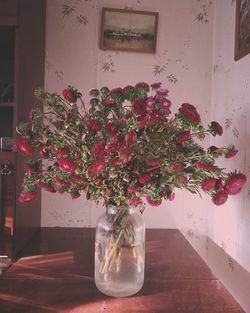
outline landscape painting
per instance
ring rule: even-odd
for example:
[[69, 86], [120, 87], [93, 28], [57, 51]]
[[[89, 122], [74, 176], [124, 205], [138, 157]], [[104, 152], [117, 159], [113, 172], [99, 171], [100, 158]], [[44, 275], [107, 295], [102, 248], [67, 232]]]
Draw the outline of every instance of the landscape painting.
[[155, 53], [156, 46], [158, 19], [158, 13], [152, 12], [128, 10], [112, 9], [103, 8], [102, 15], [101, 38], [101, 49], [108, 50], [133, 51], [138, 52]]

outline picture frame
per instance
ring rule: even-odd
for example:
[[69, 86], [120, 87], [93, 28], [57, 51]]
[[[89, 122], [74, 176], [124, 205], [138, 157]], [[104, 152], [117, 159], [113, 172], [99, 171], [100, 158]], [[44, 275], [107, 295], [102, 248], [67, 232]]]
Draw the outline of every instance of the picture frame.
[[234, 57], [235, 61], [239, 60], [240, 59], [249, 53], [250, 53], [250, 0], [236, 0], [236, 10], [235, 31], [235, 50]]
[[155, 53], [156, 48], [158, 21], [158, 13], [156, 12], [140, 11], [110, 8], [102, 8], [102, 14], [100, 44], [100, 48], [103, 50], [127, 51], [132, 52]]

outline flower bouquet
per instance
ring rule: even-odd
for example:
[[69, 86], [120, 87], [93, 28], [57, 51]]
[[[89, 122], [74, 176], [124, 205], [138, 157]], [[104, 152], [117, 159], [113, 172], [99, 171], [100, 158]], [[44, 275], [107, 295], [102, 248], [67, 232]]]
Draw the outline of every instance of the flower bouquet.
[[[146, 83], [141, 82], [134, 85], [110, 90], [106, 87], [90, 90], [90, 102], [86, 108], [80, 92], [71, 86], [64, 90], [62, 96], [39, 89], [34, 93], [45, 105], [44, 112], [38, 108], [32, 109], [29, 123], [22, 123], [16, 128], [21, 137], [16, 142], [17, 150], [29, 158], [24, 166], [26, 170], [19, 200], [26, 203], [36, 197], [38, 188], [55, 193], [69, 193], [74, 200], [84, 192], [87, 198], [97, 201], [102, 199], [106, 207], [115, 206], [124, 208], [137, 207], [143, 212], [145, 201], [154, 206], [161, 205], [163, 200], [173, 201], [176, 188], [185, 189], [192, 193], [207, 192], [215, 205], [223, 205], [230, 195], [238, 195], [246, 182], [246, 176], [237, 171], [228, 173], [214, 163], [218, 157], [232, 158], [238, 152], [233, 145], [218, 148], [214, 146], [207, 148], [201, 147], [201, 141], [208, 135], [221, 136], [223, 132], [221, 125], [214, 120], [205, 128], [201, 123], [200, 115], [192, 104], [183, 103], [175, 114], [171, 114], [171, 102], [168, 97], [169, 91], [161, 87], [161, 83], [155, 83], [150, 86]], [[114, 220], [113, 225], [114, 230], [113, 242], [108, 249], [112, 249], [112, 258], [118, 256], [124, 236], [133, 237], [133, 229], [123, 222], [127, 210], [122, 210]], [[104, 269], [109, 269], [110, 253], [101, 256]]]

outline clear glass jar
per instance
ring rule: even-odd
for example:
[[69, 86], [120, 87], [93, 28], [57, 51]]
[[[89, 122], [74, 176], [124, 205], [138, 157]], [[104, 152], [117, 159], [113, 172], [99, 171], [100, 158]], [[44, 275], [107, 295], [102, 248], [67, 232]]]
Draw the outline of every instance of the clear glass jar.
[[136, 293], [142, 288], [144, 281], [145, 255], [145, 226], [141, 214], [136, 209], [112, 206], [109, 206], [107, 210], [97, 221], [95, 243], [95, 283], [98, 289], [104, 294], [115, 297], [124, 297], [132, 295]]

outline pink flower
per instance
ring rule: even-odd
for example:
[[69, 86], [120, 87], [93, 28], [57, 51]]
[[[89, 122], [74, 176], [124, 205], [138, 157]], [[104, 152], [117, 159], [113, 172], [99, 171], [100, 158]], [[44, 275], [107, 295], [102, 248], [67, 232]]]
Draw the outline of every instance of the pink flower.
[[95, 161], [94, 161], [91, 168], [93, 173], [96, 175], [100, 173], [103, 169], [105, 167], [105, 163], [106, 163], [105, 159], [100, 159]]
[[168, 95], [169, 91], [170, 90], [164, 89], [160, 89], [156, 91], [156, 92], [158, 96], [164, 96]]
[[160, 160], [153, 160], [145, 159], [144, 162], [149, 166], [156, 166], [160, 164]]
[[49, 192], [53, 192], [54, 194], [55, 190], [54, 187], [51, 185], [41, 182], [39, 182], [38, 184], [38, 188], [39, 187], [44, 190]]
[[70, 160], [66, 158], [62, 157], [63, 158], [59, 159], [58, 164], [59, 168], [64, 171], [67, 172], [71, 173], [75, 171], [76, 167], [74, 163]]
[[157, 101], [158, 105], [159, 103], [160, 108], [164, 113], [168, 115], [171, 114], [170, 108], [172, 104], [171, 105], [171, 101], [165, 98], [158, 98]]
[[216, 179], [211, 177], [208, 178], [205, 179], [205, 181], [204, 179], [201, 185], [202, 189], [205, 191], [209, 191], [215, 188], [216, 184]]
[[182, 133], [178, 135], [177, 140], [177, 142], [181, 144], [186, 141], [190, 139], [191, 139], [191, 135], [190, 131], [186, 131], [182, 132]]
[[38, 193], [34, 191], [30, 191], [28, 192], [24, 192], [20, 193], [19, 198], [19, 202], [22, 203], [28, 202], [32, 201], [36, 196], [37, 194]]
[[150, 180], [151, 179], [151, 175], [149, 174], [145, 174], [141, 176], [140, 176], [138, 180], [142, 185], [143, 185], [147, 184]]
[[105, 99], [104, 105], [107, 106], [112, 106], [116, 105], [116, 101], [113, 99], [107, 99], [106, 101]]
[[244, 174], [240, 173], [236, 173], [229, 176], [225, 183], [225, 188], [227, 191], [229, 195], [235, 195], [241, 192], [241, 191], [247, 180], [246, 176]]
[[238, 150], [234, 149], [236, 150], [232, 150], [228, 151], [225, 155], [225, 158], [231, 158], [235, 156], [238, 152]]
[[146, 111], [148, 112], [152, 112], [155, 107], [155, 102], [154, 97], [151, 96], [147, 98], [146, 101]]
[[108, 122], [105, 127], [105, 130], [112, 136], [116, 134], [117, 134], [118, 130], [116, 124], [113, 122]]
[[130, 205], [134, 207], [136, 207], [140, 204], [142, 204], [142, 199], [139, 197], [135, 197], [130, 200]]
[[214, 135], [218, 134], [220, 137], [223, 133], [223, 129], [222, 127], [218, 122], [215, 121], [211, 122], [211, 123], [210, 127]]
[[212, 165], [207, 165], [200, 162], [196, 162], [195, 164], [196, 168], [204, 171], [209, 172], [214, 170], [214, 166]]
[[213, 196], [212, 200], [214, 204], [219, 206], [220, 205], [224, 204], [227, 201], [228, 197], [228, 192], [225, 190], [221, 190], [219, 191]]
[[144, 99], [140, 98], [136, 100], [135, 100], [132, 106], [133, 111], [137, 116], [141, 116], [146, 114], [146, 103]]
[[153, 206], [157, 206], [161, 205], [162, 201], [162, 199], [157, 200], [153, 200], [148, 196], [147, 195], [146, 199], [149, 204]]
[[160, 88], [162, 83], [160, 82], [156, 82], [158, 83], [152, 83], [151, 86], [152, 89], [156, 89]]
[[98, 143], [93, 147], [92, 147], [90, 151], [92, 156], [96, 158], [97, 157], [103, 157], [105, 154], [105, 143], [106, 142], [102, 141]]
[[22, 139], [17, 139], [16, 142], [16, 147], [18, 152], [25, 156], [32, 156], [34, 152], [33, 149], [33, 148], [30, 143], [29, 143], [27, 139], [26, 139], [20, 138]]
[[75, 103], [77, 100], [77, 96], [75, 92], [74, 92], [69, 88], [65, 89], [64, 89], [62, 93], [65, 100], [66, 100], [71, 103]]
[[199, 115], [194, 106], [188, 103], [184, 103], [179, 109], [180, 114], [186, 118], [189, 121], [193, 123], [199, 123], [201, 120]]
[[132, 193], [140, 191], [140, 188], [133, 185], [131, 185], [127, 187], [127, 191], [130, 193]]

